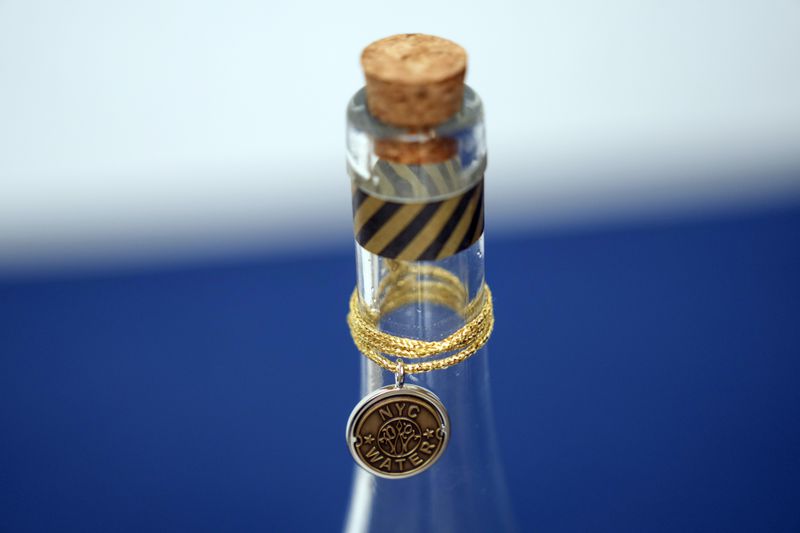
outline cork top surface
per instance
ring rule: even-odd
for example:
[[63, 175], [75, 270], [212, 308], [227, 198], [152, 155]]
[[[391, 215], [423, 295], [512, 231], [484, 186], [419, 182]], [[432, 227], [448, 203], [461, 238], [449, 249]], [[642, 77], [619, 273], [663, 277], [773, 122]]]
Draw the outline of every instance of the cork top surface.
[[466, 71], [467, 52], [459, 45], [447, 39], [423, 34], [399, 34], [373, 42], [362, 52], [361, 63], [365, 73], [369, 77], [392, 83], [414, 85], [423, 85], [435, 83], [461, 75]]

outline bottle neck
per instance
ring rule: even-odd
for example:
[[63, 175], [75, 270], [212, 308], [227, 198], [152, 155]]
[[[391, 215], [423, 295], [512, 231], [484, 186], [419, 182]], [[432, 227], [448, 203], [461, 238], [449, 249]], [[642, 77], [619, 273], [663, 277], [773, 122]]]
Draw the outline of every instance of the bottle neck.
[[[386, 531], [513, 531], [514, 525], [497, 446], [491, 406], [488, 353], [484, 348], [465, 361], [448, 369], [406, 376], [406, 382], [427, 388], [439, 396], [449, 413], [452, 428], [450, 442], [442, 458], [425, 473], [406, 479], [382, 479], [356, 468], [346, 527], [347, 532]], [[461, 327], [468, 317], [435, 303], [436, 298], [425, 292], [425, 285], [418, 285], [414, 300], [381, 318], [380, 328], [390, 333], [424, 340], [439, 340]], [[481, 239], [467, 250], [443, 260], [425, 264], [425, 268], [443, 268], [455, 275], [466, 288], [464, 305], [481, 294], [484, 260], [483, 243]], [[356, 245], [360, 295], [363, 303], [378, 311], [381, 305], [381, 289], [396, 271], [394, 263], [371, 253]], [[394, 382], [394, 375], [363, 358], [361, 368], [361, 395]]]

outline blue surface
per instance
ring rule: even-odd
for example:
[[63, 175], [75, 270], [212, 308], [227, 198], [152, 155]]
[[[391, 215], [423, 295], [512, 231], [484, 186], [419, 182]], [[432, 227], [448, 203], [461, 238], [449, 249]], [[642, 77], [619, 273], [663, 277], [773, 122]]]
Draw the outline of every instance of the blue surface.
[[[800, 207], [721, 219], [514, 238], [488, 235], [488, 269], [496, 299], [498, 327], [491, 343], [493, 381], [500, 436], [519, 522], [528, 530], [552, 532], [593, 531], [800, 531]], [[342, 443], [342, 427], [357, 398], [357, 359], [344, 322], [345, 305], [355, 277], [350, 247], [334, 256], [207, 265], [160, 272], [0, 285], [0, 532], [57, 531], [334, 531], [341, 528], [353, 464]], [[324, 403], [302, 396], [286, 401], [294, 386], [325, 391]]]

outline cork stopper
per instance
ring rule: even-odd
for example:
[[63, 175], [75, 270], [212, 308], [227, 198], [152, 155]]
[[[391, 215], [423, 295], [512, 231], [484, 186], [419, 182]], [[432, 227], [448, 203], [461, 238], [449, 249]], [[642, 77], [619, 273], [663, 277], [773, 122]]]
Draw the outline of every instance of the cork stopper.
[[446, 161], [456, 156], [458, 148], [456, 140], [449, 138], [438, 138], [423, 142], [400, 142], [393, 140], [375, 140], [375, 153], [381, 159], [405, 165], [420, 165]]
[[371, 114], [384, 123], [400, 127], [422, 127], [431, 126], [444, 122], [460, 110], [462, 102], [467, 59], [466, 51], [454, 42], [438, 37], [422, 34], [399, 34], [373, 42], [362, 52], [361, 63], [365, 74], [367, 105]]

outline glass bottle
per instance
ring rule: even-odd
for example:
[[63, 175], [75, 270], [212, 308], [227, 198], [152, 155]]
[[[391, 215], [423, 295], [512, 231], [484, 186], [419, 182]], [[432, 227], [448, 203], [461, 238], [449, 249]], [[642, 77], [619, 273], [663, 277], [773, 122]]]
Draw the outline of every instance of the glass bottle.
[[[485, 347], [466, 361], [446, 369], [406, 376], [406, 383], [423, 386], [437, 394], [448, 410], [452, 429], [449, 443], [441, 458], [428, 470], [412, 477], [401, 479], [383, 479], [356, 466], [345, 527], [347, 533], [413, 531], [459, 532], [514, 531], [515, 527], [497, 444], [491, 404], [488, 352]], [[414, 129], [393, 127], [376, 120], [367, 110], [365, 89], [361, 89], [350, 101], [347, 110], [347, 166], [355, 195], [360, 191], [384, 200], [401, 203], [442, 201], [459, 195], [482, 181], [486, 163], [486, 150], [482, 104], [477, 94], [465, 85], [461, 111], [445, 122], [432, 128]], [[470, 303], [481, 297], [484, 284], [484, 247], [482, 232], [480, 238], [467, 248], [448, 257], [410, 262], [386, 258], [370, 252], [356, 242], [357, 287], [361, 304], [367, 311], [380, 316], [379, 327], [390, 334], [429, 341], [440, 340], [463, 326], [469, 315]], [[381, 309], [382, 288], [403, 268], [412, 271], [419, 266], [444, 268], [458, 278], [464, 289], [462, 313], [439, 305], [422, 284], [418, 285], [412, 299], [399, 308], [386, 312]], [[449, 142], [455, 147], [453, 158], [434, 164], [400, 164], [387, 159], [380, 153], [386, 144], [419, 146], [442, 141]], [[362, 357], [360, 393], [364, 396], [380, 387], [394, 383], [394, 375]], [[464, 230], [482, 230], [482, 216], [480, 226]]]

